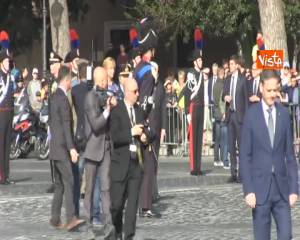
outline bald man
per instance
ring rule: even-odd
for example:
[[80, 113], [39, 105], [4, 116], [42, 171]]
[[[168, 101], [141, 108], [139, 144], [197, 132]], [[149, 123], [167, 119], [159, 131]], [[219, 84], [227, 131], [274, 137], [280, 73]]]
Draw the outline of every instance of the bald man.
[[[144, 115], [142, 109], [136, 103], [139, 96], [137, 82], [131, 78], [125, 81], [124, 101], [119, 101], [117, 106], [112, 110], [110, 121], [110, 128], [114, 152], [113, 150], [111, 165], [111, 199], [112, 203], [111, 208], [112, 219], [116, 230], [118, 240], [122, 239], [129, 240], [134, 239], [136, 224], [136, 217], [138, 206], [138, 201], [140, 188], [142, 177], [142, 171], [143, 165], [141, 153], [144, 151], [149, 142], [153, 140], [154, 133], [152, 133], [147, 137], [143, 131], [143, 127]], [[126, 200], [125, 216], [124, 227], [123, 226], [123, 212]], [[124, 237], [123, 239], [122, 233], [124, 233]]]
[[93, 210], [93, 194], [96, 176], [100, 176], [100, 187], [102, 210], [102, 221], [105, 237], [108, 237], [114, 234], [114, 229], [112, 222], [110, 211], [110, 181], [109, 174], [111, 161], [110, 160], [110, 138], [108, 122], [111, 110], [117, 103], [116, 99], [113, 96], [108, 98], [105, 106], [100, 106], [100, 101], [98, 92], [107, 90], [108, 82], [106, 71], [101, 67], [96, 67], [93, 75], [94, 79], [94, 86], [92, 90], [88, 92], [85, 99], [84, 108], [85, 130], [85, 134], [87, 138], [87, 144], [83, 156], [85, 159], [86, 187], [84, 205], [88, 219], [88, 228], [91, 229], [92, 216]]

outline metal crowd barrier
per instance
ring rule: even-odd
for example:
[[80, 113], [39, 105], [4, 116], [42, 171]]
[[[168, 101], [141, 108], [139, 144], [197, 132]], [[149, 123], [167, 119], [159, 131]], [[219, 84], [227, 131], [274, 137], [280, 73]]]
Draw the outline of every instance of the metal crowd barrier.
[[186, 118], [186, 115], [183, 110], [176, 107], [168, 107], [166, 117], [167, 115], [166, 132], [166, 136], [164, 140], [161, 144], [163, 148], [164, 146], [167, 153], [163, 154], [164, 155], [168, 154], [171, 152], [175, 155], [183, 156], [188, 155], [188, 135], [187, 137], [188, 131], [188, 126]]
[[[183, 110], [176, 107], [167, 107], [167, 120], [166, 137], [161, 144], [162, 148], [161, 154], [166, 155], [171, 152], [175, 155], [182, 156], [188, 156], [189, 152], [188, 130], [188, 126], [186, 118], [186, 115]], [[291, 124], [293, 136], [295, 154], [298, 158], [298, 154], [300, 154], [300, 109], [298, 104], [289, 103], [291, 104], [285, 104], [289, 109], [291, 120]], [[203, 155], [207, 156], [209, 155], [213, 155], [213, 149], [203, 151]], [[206, 147], [213, 144], [212, 138], [211, 141], [206, 143]], [[212, 111], [212, 106], [210, 106], [210, 111]], [[210, 120], [213, 122], [213, 119]]]
[[300, 140], [299, 142], [300, 134], [300, 111], [299, 104], [289, 103], [291, 104], [285, 104], [288, 106], [290, 114], [291, 125], [292, 129], [293, 137], [294, 148], [296, 157], [299, 157], [299, 148]]

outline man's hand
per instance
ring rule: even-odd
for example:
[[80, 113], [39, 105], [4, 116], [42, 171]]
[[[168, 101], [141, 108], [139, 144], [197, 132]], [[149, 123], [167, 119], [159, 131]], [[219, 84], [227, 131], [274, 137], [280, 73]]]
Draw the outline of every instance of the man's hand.
[[255, 95], [253, 95], [249, 98], [250, 102], [259, 102], [260, 100], [260, 98]]
[[107, 100], [106, 105], [106, 109], [109, 111], [111, 111], [111, 108], [117, 105], [117, 100], [113, 95], [111, 98], [110, 96]]
[[143, 125], [141, 124], [137, 124], [131, 128], [131, 132], [132, 136], [141, 136], [143, 132]]
[[225, 102], [226, 102], [230, 103], [232, 99], [231, 96], [227, 95], [224, 97]]
[[166, 136], [166, 130], [165, 129], [161, 129], [160, 143], [163, 143]]
[[294, 207], [296, 202], [298, 198], [298, 195], [296, 194], [290, 194], [289, 197], [289, 203], [291, 208], [293, 208]]
[[147, 137], [143, 132], [141, 136], [140, 135], [140, 140], [142, 143], [146, 143], [147, 141]]
[[71, 161], [74, 163], [76, 163], [78, 161], [78, 157], [79, 155], [77, 151], [76, 152], [76, 148], [75, 150], [74, 148], [70, 150]]
[[253, 209], [256, 207], [256, 197], [254, 193], [249, 193], [245, 198], [245, 200], [248, 206]]

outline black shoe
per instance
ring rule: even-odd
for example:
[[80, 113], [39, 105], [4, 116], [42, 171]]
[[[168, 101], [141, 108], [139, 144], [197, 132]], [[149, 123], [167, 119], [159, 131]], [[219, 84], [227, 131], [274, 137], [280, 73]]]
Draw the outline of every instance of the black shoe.
[[227, 183], [233, 183], [237, 182], [237, 178], [232, 176], [227, 180]]
[[190, 175], [197, 176], [205, 176], [206, 174], [206, 172], [204, 171], [196, 170], [192, 170], [190, 173]]
[[238, 183], [238, 184], [242, 183], [241, 178], [239, 177], [236, 178], [236, 183]]
[[54, 184], [52, 184], [47, 190], [46, 188], [46, 193], [53, 193], [54, 191]]
[[140, 217], [153, 218], [159, 218], [162, 216], [158, 213], [154, 212], [151, 210], [141, 210], [140, 213]]
[[15, 184], [15, 181], [9, 180], [11, 179], [6, 179], [4, 183], [6, 185]]
[[152, 203], [157, 203], [160, 199], [162, 197], [158, 194], [152, 198]]

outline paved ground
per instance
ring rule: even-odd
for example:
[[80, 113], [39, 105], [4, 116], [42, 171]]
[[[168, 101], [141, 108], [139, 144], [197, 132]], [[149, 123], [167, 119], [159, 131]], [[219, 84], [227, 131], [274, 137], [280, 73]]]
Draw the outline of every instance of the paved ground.
[[[186, 159], [174, 159], [170, 158], [161, 160], [159, 180], [162, 198], [154, 207], [163, 215], [160, 219], [138, 219], [136, 240], [164, 240], [168, 239], [189, 240], [227, 240], [232, 239], [237, 240], [252, 239], [251, 216], [251, 211], [246, 208], [242, 199], [241, 186], [237, 184], [229, 184], [225, 183], [229, 173], [220, 169], [209, 171], [207, 177], [189, 177]], [[20, 160], [12, 161], [12, 177], [17, 180], [16, 186], [0, 186], [0, 240], [39, 240], [43, 239], [60, 240], [80, 240], [85, 239], [86, 234], [84, 226], [79, 232], [69, 233], [52, 229], [48, 224], [50, 211], [51, 195], [44, 192], [49, 183], [48, 162], [32, 159]], [[294, 239], [300, 239], [300, 204], [293, 210], [294, 232]], [[205, 162], [206, 169], [211, 170], [213, 166], [208, 158]], [[274, 233], [272, 239], [276, 239]]]

